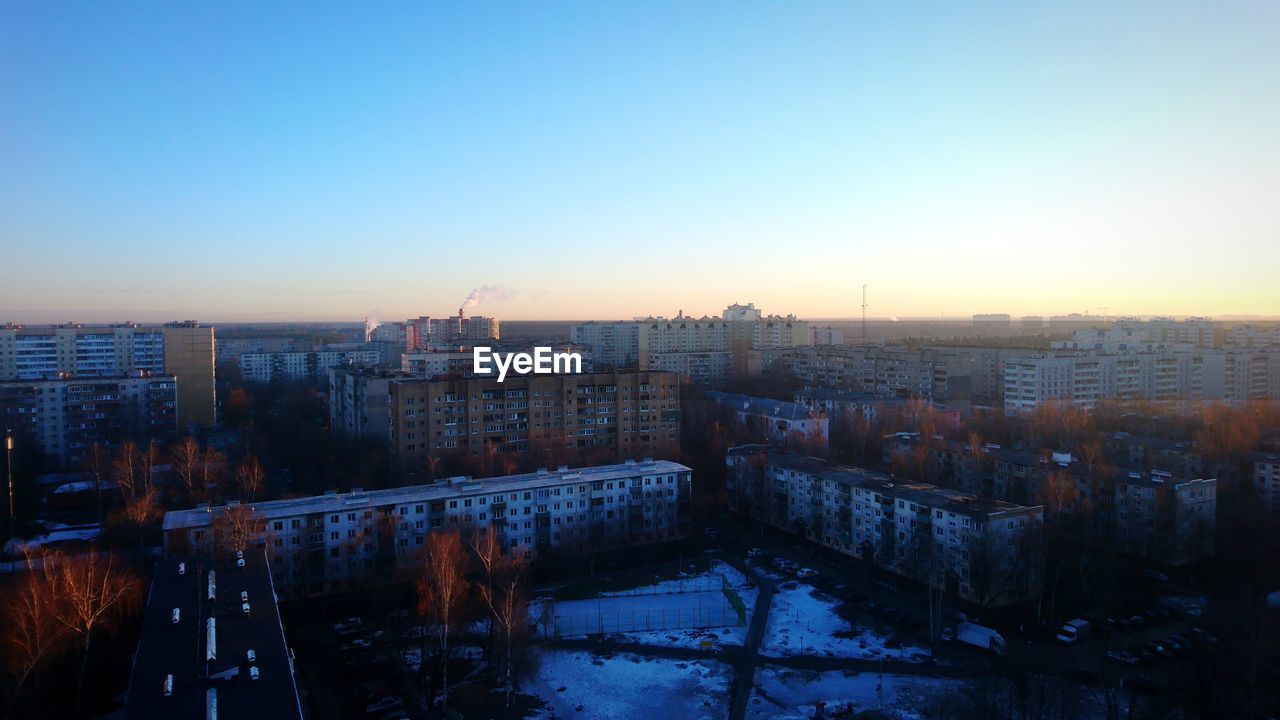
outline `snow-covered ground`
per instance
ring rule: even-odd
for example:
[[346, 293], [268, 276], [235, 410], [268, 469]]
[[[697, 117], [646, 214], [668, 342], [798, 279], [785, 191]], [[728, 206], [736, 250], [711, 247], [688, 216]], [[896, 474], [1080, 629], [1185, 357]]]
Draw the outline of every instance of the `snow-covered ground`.
[[695, 662], [650, 658], [624, 653], [602, 656], [580, 651], [534, 650], [532, 677], [523, 679], [521, 690], [540, 697], [549, 705], [537, 716], [543, 718], [659, 718], [666, 720], [698, 720], [726, 717], [732, 674], [731, 668], [712, 661]]
[[[731, 565], [715, 560], [708, 571], [655, 582], [626, 590], [603, 593], [597, 598], [553, 602], [537, 601], [530, 606], [530, 617], [538, 621], [550, 606], [555, 617], [554, 632], [561, 637], [572, 637], [598, 633], [613, 634], [615, 640], [670, 647], [699, 648], [705, 642], [716, 644], [742, 644], [758, 590], [746, 587], [748, 579]], [[741, 618], [721, 587], [726, 581], [742, 600], [746, 610], [745, 621]], [[551, 626], [544, 619], [539, 628], [549, 630]]]
[[814, 671], [762, 666], [755, 672], [755, 682], [746, 713], [747, 720], [800, 720], [814, 717], [814, 704], [824, 702], [828, 716], [847, 708], [859, 711], [882, 708], [886, 715], [904, 720], [918, 718], [937, 695], [958, 692], [964, 681], [951, 679], [845, 671]]
[[[795, 584], [788, 587], [780, 587], [774, 595], [761, 651], [763, 655], [811, 655], [919, 662], [928, 658], [928, 651], [923, 648], [908, 646], [890, 648], [885, 646], [889, 639], [878, 634], [871, 628], [861, 626], [854, 628], [836, 613], [837, 601], [803, 584]], [[852, 633], [852, 637], [837, 637], [837, 633], [847, 634]]]

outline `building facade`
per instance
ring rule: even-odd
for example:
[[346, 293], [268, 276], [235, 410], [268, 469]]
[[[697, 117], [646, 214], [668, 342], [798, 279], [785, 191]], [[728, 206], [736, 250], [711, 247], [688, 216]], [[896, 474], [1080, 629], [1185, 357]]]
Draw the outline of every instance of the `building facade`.
[[100, 378], [124, 377], [136, 372], [174, 375], [179, 381], [177, 420], [179, 427], [213, 427], [216, 421], [215, 370], [215, 331], [191, 320], [158, 326], [144, 326], [128, 323], [103, 326], [88, 326], [71, 323], [57, 326], [38, 326], [6, 325], [0, 328], [0, 381], [19, 380], [42, 380], [59, 377]]
[[1013, 505], [918, 482], [902, 481], [883, 474], [757, 445], [731, 448], [726, 456], [729, 509], [916, 581], [952, 590], [959, 598], [986, 607], [1016, 604], [1037, 597], [1041, 584], [1040, 535], [1044, 508]]
[[362, 438], [389, 443], [391, 432], [390, 383], [405, 375], [388, 370], [366, 366], [337, 366], [329, 369], [329, 395], [330, 427], [332, 432], [350, 438]]
[[311, 351], [297, 351], [273, 353], [245, 353], [240, 358], [240, 368], [245, 381], [264, 383], [274, 381], [296, 381], [325, 382], [328, 377], [328, 371], [332, 368], [345, 365], [379, 365], [382, 353], [375, 349], [321, 349]]
[[[354, 590], [379, 582], [419, 554], [429, 532], [458, 528], [469, 539], [471, 534], [491, 527], [507, 550], [533, 560], [557, 552], [571, 554], [684, 539], [690, 535], [692, 483], [690, 468], [670, 461], [646, 460], [596, 467], [538, 472], [477, 480], [458, 476], [438, 483], [365, 492], [357, 491], [253, 504], [257, 541], [265, 545], [281, 598], [298, 598]], [[202, 508], [168, 512], [164, 519], [165, 552], [170, 557], [217, 546], [228, 507]]]
[[174, 375], [138, 373], [133, 376], [118, 378], [49, 379], [45, 380], [0, 382], [0, 427], [13, 430], [21, 442], [25, 439], [36, 442], [43, 454], [54, 459], [63, 467], [76, 467], [94, 446], [117, 447], [126, 439], [144, 443], [152, 439], [167, 441], [177, 433], [177, 381]]
[[391, 431], [394, 463], [402, 477], [429, 474], [433, 458], [483, 456], [493, 453], [536, 453], [558, 461], [590, 457], [622, 460], [630, 457], [670, 455], [679, 451], [679, 378], [674, 373], [626, 371], [609, 373], [509, 376], [501, 383], [494, 378], [404, 379], [391, 382]]

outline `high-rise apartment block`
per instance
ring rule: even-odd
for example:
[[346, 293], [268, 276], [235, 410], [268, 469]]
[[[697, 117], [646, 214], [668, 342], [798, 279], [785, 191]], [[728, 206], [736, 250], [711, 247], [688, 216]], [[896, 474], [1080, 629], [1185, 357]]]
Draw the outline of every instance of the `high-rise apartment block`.
[[573, 344], [582, 346], [596, 368], [637, 368], [679, 372], [684, 378], [704, 383], [723, 378], [732, 372], [745, 373], [751, 371], [751, 351], [766, 351], [811, 345], [813, 341], [808, 323], [793, 316], [765, 316], [751, 304], [735, 305], [727, 307], [722, 317], [690, 317], [680, 313], [674, 318], [651, 317], [619, 322], [591, 322], [574, 325], [572, 331]]
[[6, 325], [0, 328], [0, 381], [41, 380], [56, 378], [122, 378], [136, 372], [174, 375], [177, 382], [177, 422], [180, 427], [212, 427], [216, 421], [215, 372], [214, 366], [215, 344], [214, 328], [201, 326], [192, 320], [158, 326], [144, 326], [127, 323], [105, 326], [70, 324], [55, 326]]
[[21, 440], [29, 439], [37, 443], [42, 452], [63, 467], [77, 467], [95, 445], [108, 448], [119, 446], [125, 439], [145, 443], [151, 439], [170, 440], [177, 432], [177, 383], [174, 375], [135, 371], [130, 377], [104, 377], [62, 378], [0, 382], [0, 427], [12, 430]]
[[483, 457], [490, 453], [533, 453], [556, 463], [576, 458], [609, 458], [615, 461], [644, 456], [661, 457], [679, 452], [679, 378], [674, 373], [625, 371], [609, 373], [508, 376], [503, 383], [493, 378], [440, 379], [402, 379], [391, 382], [391, 436], [394, 461], [401, 476], [430, 476], [432, 459], [467, 456]]

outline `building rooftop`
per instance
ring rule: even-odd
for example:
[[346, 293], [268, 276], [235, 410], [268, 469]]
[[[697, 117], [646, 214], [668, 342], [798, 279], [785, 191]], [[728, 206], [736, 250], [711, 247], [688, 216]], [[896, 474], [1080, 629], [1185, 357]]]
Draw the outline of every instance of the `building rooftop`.
[[751, 414], [793, 420], [802, 420], [809, 419], [813, 413], [805, 406], [792, 402], [775, 400], [719, 391], [707, 391], [706, 396], [721, 405], [732, 406], [741, 411]]
[[[205, 719], [209, 688], [215, 690], [220, 717], [263, 717], [275, 720], [301, 720], [302, 714], [290, 657], [276, 604], [270, 569], [262, 547], [246, 550], [244, 568], [237, 568], [233, 557], [160, 561], [156, 566], [148, 598], [125, 706], [126, 719], [182, 718]], [[254, 649], [260, 679], [251, 681], [248, 672], [247, 650]], [[214, 659], [208, 659], [209, 641], [208, 621], [214, 619], [213, 635]], [[209, 574], [213, 570], [215, 583], [214, 601], [208, 600]], [[247, 592], [251, 611], [246, 615], [241, 608], [241, 592]], [[166, 676], [173, 675], [172, 695], [165, 696]], [[175, 608], [179, 612], [177, 624], [172, 621]]]
[[[476, 479], [466, 476], [450, 478], [435, 483], [369, 491], [356, 490], [346, 493], [329, 492], [323, 495], [255, 503], [251, 507], [265, 520], [331, 511], [336, 508], [372, 507], [455, 498], [480, 494], [519, 491], [566, 483], [604, 481], [630, 478], [639, 474], [689, 472], [690, 468], [672, 461], [647, 459], [612, 465], [575, 469], [563, 468], [492, 478]], [[200, 508], [166, 512], [163, 525], [165, 531], [186, 528], [207, 526], [214, 515], [225, 508]]]
[[[769, 463], [785, 468], [799, 470], [853, 487], [870, 490], [901, 500], [965, 515], [986, 517], [1007, 513], [1018, 513], [1035, 506], [1024, 506], [925, 483], [897, 478], [886, 474], [853, 466], [839, 465], [814, 457], [768, 448]], [[729, 449], [730, 454], [748, 455], [757, 453], [768, 446], [753, 445]]]

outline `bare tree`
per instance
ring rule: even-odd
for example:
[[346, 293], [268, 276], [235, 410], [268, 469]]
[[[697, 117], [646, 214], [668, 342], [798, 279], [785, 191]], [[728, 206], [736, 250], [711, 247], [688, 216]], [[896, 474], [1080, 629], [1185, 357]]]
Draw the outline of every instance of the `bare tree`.
[[145, 457], [133, 441], [124, 441], [118, 450], [112, 463], [111, 470], [112, 477], [123, 499], [127, 503], [144, 493], [146, 488], [149, 484], [149, 468], [144, 468], [146, 461]]
[[109, 455], [106, 448], [99, 443], [95, 442], [91, 446], [88, 453], [83, 457], [81, 465], [82, 471], [89, 482], [93, 484], [96, 505], [97, 519], [100, 525], [103, 520], [102, 487], [104, 478], [109, 473]]
[[430, 617], [434, 621], [440, 652], [442, 706], [447, 708], [448, 696], [448, 676], [449, 636], [460, 612], [467, 585], [465, 577], [467, 560], [459, 532], [454, 530], [435, 532], [428, 536], [421, 555], [420, 573], [415, 581], [419, 614]]
[[39, 674], [45, 665], [53, 660], [67, 638], [66, 628], [58, 619], [59, 613], [56, 575], [54, 565], [44, 561], [42, 555], [23, 547], [26, 570], [15, 574], [0, 603], [7, 628], [3, 640], [3, 658], [5, 666], [14, 678], [13, 694], [10, 701], [8, 716], [12, 715], [26, 683], [34, 677], [37, 681], [37, 697], [39, 693]]
[[506, 552], [493, 527], [489, 526], [483, 531], [477, 533], [471, 545], [483, 580], [477, 586], [477, 591], [487, 610], [492, 627], [503, 650], [497, 666], [503, 674], [507, 707], [511, 701], [515, 644], [526, 624], [527, 604], [524, 589], [526, 566], [522, 556]]
[[170, 461], [175, 472], [186, 488], [188, 500], [192, 502], [204, 494], [199, 492], [197, 480], [201, 459], [201, 449], [198, 442], [192, 437], [186, 436], [170, 450]]
[[256, 541], [264, 538], [266, 523], [251, 505], [238, 504], [225, 507], [211, 523], [211, 529], [217, 545], [226, 551], [243, 552]]
[[256, 456], [249, 454], [238, 467], [236, 473], [238, 481], [241, 487], [243, 499], [252, 502], [256, 499], [256, 495], [261, 491], [265, 478], [265, 474], [261, 465]]
[[83, 694], [85, 673], [95, 631], [112, 631], [128, 611], [132, 610], [141, 584], [136, 575], [112, 555], [90, 552], [70, 557], [46, 555], [45, 562], [56, 562], [56, 596], [63, 601], [59, 604], [58, 621], [80, 642], [82, 654], [77, 683], [77, 717], [83, 717]]

